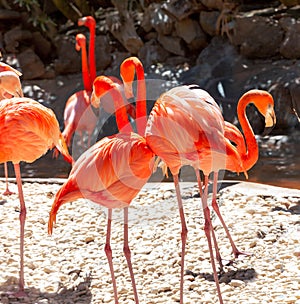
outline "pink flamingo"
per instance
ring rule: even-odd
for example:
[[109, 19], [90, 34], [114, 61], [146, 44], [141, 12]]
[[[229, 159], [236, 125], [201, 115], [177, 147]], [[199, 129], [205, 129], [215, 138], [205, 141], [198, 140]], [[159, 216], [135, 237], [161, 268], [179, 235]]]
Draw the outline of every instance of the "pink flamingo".
[[[23, 97], [23, 94], [19, 77], [23, 74], [17, 70], [13, 68], [9, 65], [2, 62], [0, 62], [0, 101], [7, 98], [18, 97]], [[10, 195], [14, 193], [9, 190], [8, 177], [8, 169], [7, 162], [4, 163], [4, 168], [6, 184], [6, 189], [3, 193], [3, 195]]]
[[20, 267], [19, 290], [16, 296], [21, 297], [26, 296], [24, 289], [24, 234], [26, 214], [26, 208], [22, 189], [22, 185], [19, 162], [23, 161], [31, 163], [45, 154], [48, 150], [56, 146], [68, 162], [72, 163], [73, 159], [69, 154], [63, 137], [59, 129], [59, 124], [53, 111], [45, 107], [39, 103], [29, 98], [13, 98], [0, 101], [0, 144], [1, 148], [0, 155], [0, 163], [11, 161], [14, 165], [18, 189], [20, 204]]
[[88, 137], [88, 147], [90, 144], [91, 136], [96, 126], [97, 122], [97, 117], [94, 112], [90, 104], [90, 97], [92, 88], [92, 84], [90, 80], [88, 65], [87, 61], [86, 44], [86, 37], [82, 34], [76, 34], [76, 50], [81, 50], [82, 58], [82, 75], [84, 86], [84, 90], [81, 90], [70, 96], [66, 103], [64, 114], [64, 121], [65, 127], [63, 133], [65, 139], [68, 146], [70, 146], [72, 137], [75, 131], [80, 134], [81, 141], [83, 141], [83, 133], [87, 131]]
[[[207, 199], [208, 195], [208, 177], [210, 173], [214, 172], [213, 207], [221, 221], [229, 238], [235, 255], [243, 253], [237, 250], [216, 204], [217, 174], [220, 169], [226, 169], [235, 172], [245, 172], [256, 162], [258, 155], [255, 145], [256, 141], [253, 132], [245, 115], [245, 108], [251, 101], [255, 104], [260, 112], [266, 117], [266, 127], [272, 127], [276, 120], [273, 108], [274, 104], [273, 98], [269, 93], [259, 90], [250, 90], [241, 97], [238, 104], [238, 116], [245, 135], [245, 144], [241, 144], [241, 152], [231, 144], [225, 136], [225, 123], [220, 111], [209, 94], [196, 86], [180, 86], [161, 95], [155, 104], [150, 114], [146, 130], [146, 141], [156, 155], [162, 158], [173, 174], [176, 187], [178, 187], [178, 175], [181, 165], [191, 165], [195, 170], [197, 176], [199, 176], [199, 168], [204, 174], [204, 191], [201, 198], [205, 220], [204, 230], [207, 237], [212, 265], [220, 303], [223, 302], [213, 255], [211, 234], [217, 248], [211, 222]], [[184, 244], [186, 236], [185, 219], [182, 211], [183, 233]], [[183, 270], [181, 276], [181, 285], [183, 285]], [[181, 304], [184, 298], [181, 293]], [[247, 149], [245, 154], [245, 145]]]
[[[165, 155], [165, 158], [171, 158], [167, 161], [173, 166], [173, 173], [176, 192], [182, 225], [182, 251], [181, 274], [181, 283], [180, 292], [181, 304], [183, 301], [183, 284], [185, 247], [187, 232], [181, 199], [178, 177], [179, 170], [183, 164], [192, 164], [195, 168], [200, 193], [202, 193], [202, 185], [198, 168], [206, 171], [205, 189], [207, 190], [208, 174], [213, 167], [205, 165], [208, 159], [210, 164], [213, 160], [220, 164], [215, 168], [224, 168], [236, 172], [246, 172], [257, 160], [251, 150], [252, 143], [249, 143], [250, 148], [246, 155], [253, 160], [245, 164], [241, 164], [241, 155], [247, 152], [244, 137], [236, 127], [229, 123], [224, 121], [220, 110], [218, 106], [208, 93], [195, 86], [188, 87], [184, 86], [176, 89], [176, 94], [170, 92], [162, 95], [162, 101], [156, 102], [152, 115], [153, 116], [157, 115], [159, 120], [153, 128], [158, 132], [161, 132], [157, 138], [151, 134], [151, 114], [147, 124], [150, 125], [150, 134], [146, 135], [147, 140], [151, 137], [153, 151], [159, 156], [163, 153], [167, 153], [168, 149], [173, 150], [174, 155]], [[191, 131], [185, 131], [193, 128], [199, 129], [199, 122], [203, 113], [207, 115], [207, 123], [217, 123], [216, 128], [219, 131], [221, 147], [221, 151], [215, 155], [210, 151], [218, 142], [211, 141], [205, 144], [205, 132], [202, 141], [198, 138], [197, 145], [202, 144], [202, 148], [195, 154], [197, 150], [196, 144], [191, 140], [190, 145], [185, 146], [187, 138], [192, 139], [190, 135]], [[142, 65], [137, 58], [129, 58], [126, 65], [121, 66], [121, 75], [125, 84], [125, 93], [128, 98], [132, 97], [132, 83], [134, 76], [134, 67], [139, 66], [137, 71], [139, 99], [146, 100], [146, 93]], [[203, 207], [205, 211], [206, 223], [205, 229], [208, 239], [211, 257], [213, 256], [210, 235], [211, 231], [217, 252], [217, 258], [222, 268], [221, 259], [217, 247], [216, 239], [213, 232], [207, 205], [207, 192], [203, 196]], [[235, 256], [246, 253], [242, 252], [237, 249], [223, 220], [216, 202], [216, 189], [217, 175], [215, 172], [214, 179], [213, 202], [213, 207], [220, 219], [230, 240], [231, 245]], [[190, 106], [189, 101], [185, 100], [191, 89], [196, 94], [191, 96], [194, 103], [194, 107]], [[216, 268], [212, 259], [213, 264], [214, 274], [221, 303], [222, 301], [220, 290], [217, 280]], [[205, 159], [199, 168], [200, 163], [195, 167], [194, 160], [197, 164], [198, 157], [197, 153], [201, 153], [201, 158]], [[141, 124], [145, 126], [145, 104]], [[228, 139], [231, 140], [237, 144], [238, 151], [231, 145]], [[272, 100], [264, 100], [266, 104], [272, 104]], [[201, 101], [206, 106], [206, 110], [202, 110]], [[192, 115], [199, 120], [193, 122]], [[269, 116], [263, 108], [262, 113]], [[140, 119], [137, 107], [137, 119]], [[187, 111], [184, 107], [184, 104], [189, 107]], [[215, 116], [214, 119], [209, 118], [209, 115]], [[191, 144], [195, 146], [192, 151]], [[194, 114], [188, 114], [190, 110]], [[168, 136], [172, 137], [170, 142]], [[187, 118], [181, 117], [184, 114]], [[175, 139], [176, 144], [172, 143]], [[173, 102], [172, 98], [177, 100]], [[135, 61], [134, 65], [131, 61]], [[163, 118], [159, 117], [161, 114]]]
[[[96, 56], [95, 52], [96, 30], [96, 22], [93, 16], [86, 16], [78, 19], [78, 26], [86, 26], [89, 30], [89, 65], [90, 79], [91, 85], [96, 77]], [[112, 103], [110, 97], [109, 99], [107, 95], [102, 97], [101, 104], [102, 108], [109, 114], [114, 114], [114, 104]], [[135, 107], [125, 99], [124, 102], [126, 109], [127, 113], [135, 120]], [[117, 84], [121, 86], [124, 84], [116, 77], [111, 76], [106, 76]]]
[[103, 95], [109, 91], [113, 98], [115, 106], [117, 123], [120, 133], [116, 135], [103, 138], [82, 154], [73, 167], [67, 180], [57, 193], [51, 209], [48, 225], [48, 231], [51, 235], [53, 228], [53, 224], [56, 220], [56, 215], [61, 205], [83, 197], [108, 208], [108, 218], [105, 251], [108, 261], [110, 269], [114, 293], [115, 303], [118, 303], [118, 296], [112, 258], [112, 252], [110, 244], [112, 213], [112, 209], [117, 208], [124, 208], [124, 253], [127, 261], [134, 293], [135, 302], [139, 303], [131, 260], [131, 255], [128, 243], [128, 208], [131, 202], [145, 184], [152, 173], [154, 165], [154, 155], [147, 145], [145, 139], [141, 136], [133, 132], [122, 99], [119, 86], [114, 83], [107, 77], [103, 76], [99, 76], [94, 80], [91, 102], [95, 107], [99, 107], [99, 100]]

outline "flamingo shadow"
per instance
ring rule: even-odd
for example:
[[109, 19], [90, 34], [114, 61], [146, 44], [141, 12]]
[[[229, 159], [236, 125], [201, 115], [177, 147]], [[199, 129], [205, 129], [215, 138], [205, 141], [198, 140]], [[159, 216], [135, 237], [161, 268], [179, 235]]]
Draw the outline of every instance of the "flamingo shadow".
[[[229, 283], [233, 280], [247, 281], [251, 280], [257, 276], [257, 274], [254, 268], [249, 268], [245, 269], [242, 269], [232, 270], [225, 272], [219, 273], [219, 282], [228, 284]], [[186, 273], [187, 275], [191, 275], [195, 277], [199, 276], [199, 277], [203, 278], [208, 281], [212, 281], [213, 283], [214, 279], [213, 274], [209, 273], [201, 273], [203, 272], [198, 273], [192, 272], [194, 271], [187, 270]]]
[[6, 282], [0, 285], [0, 303], [32, 303], [38, 303], [43, 300], [47, 300], [50, 303], [68, 304], [81, 303], [91, 303], [92, 295], [90, 290], [91, 280], [91, 276], [86, 276], [83, 281], [70, 287], [61, 286], [57, 292], [43, 292], [37, 288], [34, 287], [26, 288], [25, 291], [27, 294], [26, 298], [21, 297], [19, 298], [13, 294], [18, 291], [18, 287], [16, 283], [19, 280], [15, 277], [9, 277]]
[[292, 205], [294, 206], [288, 208], [284, 208], [279, 206], [274, 207], [271, 211], [281, 211], [293, 214], [295, 214], [299, 215], [300, 213], [300, 204], [296, 205]]

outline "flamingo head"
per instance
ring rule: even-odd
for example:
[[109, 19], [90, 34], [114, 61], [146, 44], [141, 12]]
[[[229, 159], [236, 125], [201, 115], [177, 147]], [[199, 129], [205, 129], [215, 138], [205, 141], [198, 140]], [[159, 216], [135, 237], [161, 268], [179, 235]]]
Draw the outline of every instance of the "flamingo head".
[[144, 71], [143, 66], [140, 60], [136, 57], [132, 56], [133, 57], [126, 58], [122, 63], [120, 67], [120, 74], [124, 84], [124, 90], [126, 98], [129, 99], [133, 97], [134, 96], [133, 91], [133, 83], [135, 75], [136, 74], [138, 79], [137, 80], [139, 81], [141, 77], [144, 78]]
[[84, 35], [80, 33], [76, 35], [76, 40], [75, 49], [78, 51], [82, 50], [81, 49], [86, 47], [86, 39], [85, 35]]
[[79, 18], [78, 21], [78, 26], [85, 26], [89, 28], [89, 29], [94, 28], [96, 27], [96, 23], [95, 19], [91, 16], [84, 16], [86, 17]]
[[274, 102], [273, 98], [271, 94], [263, 90], [255, 90], [256, 95], [255, 105], [260, 113], [265, 117], [265, 129], [263, 133], [263, 135], [265, 135], [269, 134], [274, 127], [276, 123], [276, 117], [274, 107]]
[[14, 97], [23, 97], [23, 93], [21, 83], [19, 77], [15, 72], [11, 71], [0, 72], [0, 86], [1, 90], [4, 94], [5, 95], [10, 95]]
[[112, 80], [105, 76], [99, 76], [94, 80], [93, 84], [93, 88], [91, 98], [91, 103], [93, 107], [98, 108], [100, 107], [100, 98], [110, 91], [112, 91], [116, 89], [116, 85]]
[[15, 73], [16, 74], [18, 75], [16, 76], [22, 76], [22, 73], [19, 71], [15, 69], [9, 65], [3, 62], [0, 62], [0, 72], [9, 71], [11, 71]]

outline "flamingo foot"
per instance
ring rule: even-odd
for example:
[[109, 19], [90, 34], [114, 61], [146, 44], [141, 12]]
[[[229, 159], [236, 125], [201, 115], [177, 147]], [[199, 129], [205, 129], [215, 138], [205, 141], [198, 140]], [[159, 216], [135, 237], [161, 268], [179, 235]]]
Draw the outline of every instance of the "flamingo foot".
[[230, 266], [234, 264], [235, 259], [236, 259], [241, 255], [248, 256], [252, 256], [253, 254], [253, 253], [241, 251], [236, 249], [236, 250], [233, 251], [234, 257], [234, 258], [230, 260], [226, 260], [226, 263], [223, 265], [228, 266]]
[[28, 296], [28, 294], [24, 291], [21, 290], [15, 293], [14, 294], [15, 297], [19, 298], [23, 298]]
[[6, 189], [3, 193], [4, 196], [8, 196], [14, 194], [16, 193], [14, 192], [13, 192], [8, 189]]
[[251, 256], [254, 254], [250, 252], [241, 251], [237, 249], [236, 249], [234, 250], [233, 251], [234, 257], [237, 258], [241, 255], [247, 256]]
[[27, 293], [23, 290], [19, 289], [21, 290], [16, 291], [12, 291], [4, 292], [9, 296], [11, 296], [17, 298], [24, 298], [28, 297], [28, 293]]

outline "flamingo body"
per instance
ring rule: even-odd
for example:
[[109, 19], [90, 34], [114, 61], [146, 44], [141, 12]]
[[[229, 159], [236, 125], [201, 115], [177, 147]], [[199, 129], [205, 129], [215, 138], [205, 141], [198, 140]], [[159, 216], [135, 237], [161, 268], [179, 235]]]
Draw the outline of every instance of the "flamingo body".
[[92, 87], [92, 82], [90, 77], [87, 59], [86, 44], [86, 39], [84, 35], [78, 34], [76, 37], [76, 43], [75, 47], [77, 51], [81, 50], [82, 64], [82, 77], [84, 85], [84, 90], [80, 90], [69, 97], [66, 103], [64, 113], [64, 128], [63, 135], [65, 139], [68, 146], [70, 146], [72, 137], [75, 132], [79, 133], [82, 142], [84, 132], [87, 132], [88, 136], [88, 147], [90, 144], [91, 136], [96, 126], [98, 118], [92, 109], [90, 105], [90, 99]]
[[67, 101], [64, 112], [64, 121], [65, 127], [63, 133], [65, 139], [68, 146], [70, 146], [72, 137], [75, 132], [77, 132], [82, 135], [86, 131], [89, 137], [90, 137], [94, 130], [96, 126], [97, 122], [97, 117], [91, 107], [90, 103], [90, 99], [91, 93], [84, 90], [80, 90], [82, 91], [77, 92], [70, 97]]
[[20, 207], [20, 267], [19, 290], [16, 294], [17, 298], [26, 296], [24, 289], [24, 238], [26, 214], [26, 208], [23, 194], [22, 185], [19, 162], [21, 161], [32, 162], [47, 152], [47, 151], [55, 146], [62, 153], [66, 160], [71, 163], [74, 161], [68, 152], [64, 139], [59, 129], [59, 124], [53, 111], [45, 107], [32, 99], [20, 97], [2, 100], [0, 103], [0, 163], [3, 162], [13, 161], [19, 193]]
[[23, 161], [31, 163], [46, 153], [50, 149], [56, 146], [71, 164], [72, 163], [72, 159], [68, 152], [59, 129], [59, 125], [55, 115], [52, 110], [29, 98], [13, 98], [0, 101], [0, 143], [1, 147], [0, 154], [0, 163], [4, 162], [11, 161], [15, 164]]
[[56, 195], [50, 214], [49, 231], [52, 232], [52, 225], [59, 207], [63, 204], [70, 201], [81, 198], [86, 198], [96, 203], [108, 208], [123, 208], [128, 207], [130, 203], [147, 181], [152, 173], [154, 162], [154, 155], [147, 145], [145, 140], [140, 136], [134, 133], [120, 134], [113, 136], [104, 138], [88, 149], [76, 162], [70, 173], [67, 181]]
[[96, 203], [108, 208], [108, 215], [107, 232], [105, 250], [110, 268], [115, 300], [116, 304], [118, 303], [117, 287], [114, 273], [110, 243], [112, 213], [112, 209], [117, 208], [124, 208], [124, 254], [126, 258], [131, 278], [136, 303], [139, 303], [131, 260], [131, 256], [128, 241], [128, 207], [133, 199], [147, 181], [152, 173], [154, 165], [154, 154], [142, 136], [132, 132], [132, 128], [129, 122], [126, 110], [119, 86], [106, 76], [99, 76], [94, 80], [91, 102], [96, 108], [100, 108], [100, 99], [109, 91], [114, 103], [117, 123], [120, 133], [112, 136], [103, 138], [83, 153], [74, 165], [66, 182], [60, 189], [56, 195], [50, 213], [48, 224], [48, 232], [52, 234], [53, 224], [56, 220], [56, 215], [61, 205], [79, 198], [86, 198]]
[[[159, 97], [152, 110], [149, 117], [145, 134], [146, 140], [148, 144], [156, 154], [160, 156], [171, 170], [172, 174], [178, 174], [180, 169], [184, 165], [190, 165], [196, 168], [200, 168], [206, 173], [212, 172], [221, 166], [226, 167], [226, 159], [230, 156], [235, 157], [235, 166], [237, 171], [244, 171], [238, 151], [230, 143], [224, 136], [225, 123], [220, 110], [211, 96], [205, 91], [193, 86], [181, 86], [170, 90]], [[206, 161], [209, 157], [210, 161]]]
[[[18, 97], [23, 97], [23, 94], [20, 79], [19, 77], [23, 74], [19, 72], [19, 71], [6, 64], [2, 62], [0, 62], [0, 101], [7, 98]], [[9, 190], [8, 179], [8, 167], [6, 162], [4, 163], [4, 167], [6, 182], [6, 190], [2, 193], [5, 195], [9, 195], [14, 193]]]

